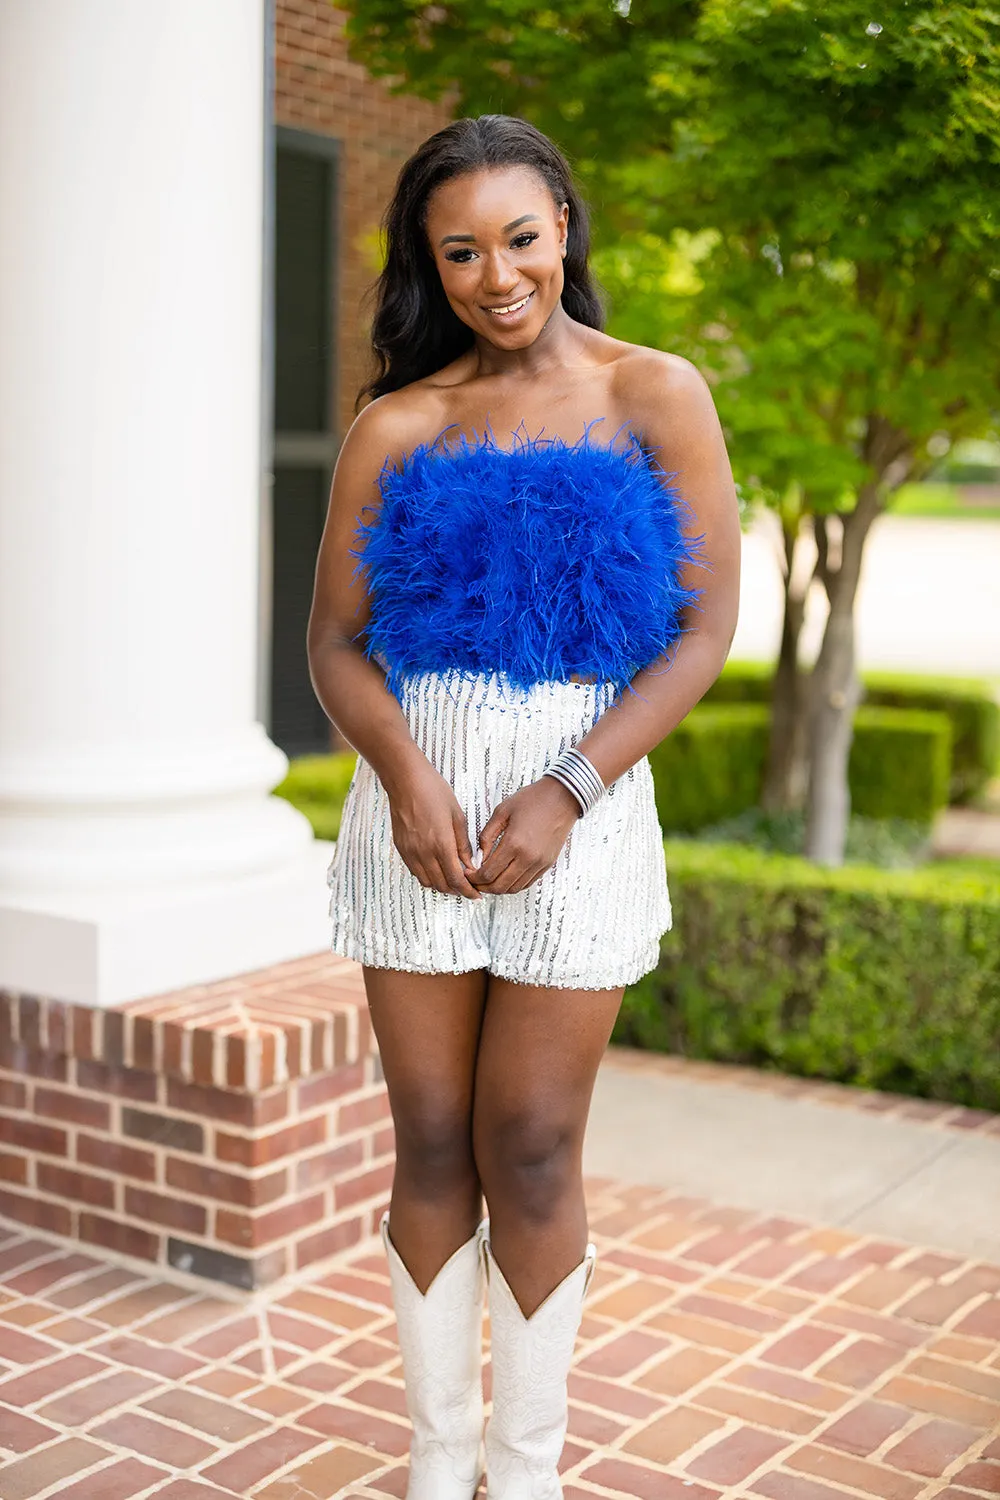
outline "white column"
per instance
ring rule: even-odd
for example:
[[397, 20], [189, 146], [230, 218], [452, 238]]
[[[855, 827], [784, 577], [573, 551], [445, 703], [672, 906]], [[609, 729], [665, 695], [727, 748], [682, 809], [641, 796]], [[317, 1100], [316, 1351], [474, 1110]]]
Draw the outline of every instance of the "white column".
[[256, 721], [263, 142], [264, 0], [0, 0], [0, 983], [106, 1004], [323, 947], [321, 859], [305, 820], [269, 792], [284, 775], [285, 759]]

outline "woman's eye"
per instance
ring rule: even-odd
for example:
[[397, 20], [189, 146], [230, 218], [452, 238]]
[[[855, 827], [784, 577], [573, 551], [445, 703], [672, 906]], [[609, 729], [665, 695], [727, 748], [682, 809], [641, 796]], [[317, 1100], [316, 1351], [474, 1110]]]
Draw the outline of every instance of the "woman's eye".
[[445, 258], [449, 261], [461, 264], [467, 263], [472, 257], [473, 253], [471, 250], [462, 248], [446, 252]]
[[534, 231], [526, 231], [518, 235], [511, 241], [512, 248], [519, 249], [527, 248], [533, 242], [539, 238], [538, 233]]

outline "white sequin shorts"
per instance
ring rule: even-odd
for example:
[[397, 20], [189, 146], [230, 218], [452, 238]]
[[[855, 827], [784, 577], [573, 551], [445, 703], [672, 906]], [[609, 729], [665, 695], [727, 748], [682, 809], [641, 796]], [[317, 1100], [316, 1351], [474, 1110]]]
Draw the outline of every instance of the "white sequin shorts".
[[[609, 990], [631, 983], [657, 965], [661, 935], [671, 926], [671, 907], [649, 762], [643, 758], [610, 787], [598, 805], [574, 826], [553, 867], [521, 893], [486, 895], [478, 902], [424, 888], [407, 868], [393, 845], [389, 801], [371, 766], [360, 757], [343, 811], [341, 829], [328, 874], [333, 951], [374, 967], [424, 973], [486, 970], [499, 977], [532, 985]], [[613, 701], [613, 688], [584, 683], [544, 683], [524, 692], [495, 677], [426, 673], [410, 678], [401, 697], [413, 739], [453, 788], [466, 813], [473, 850], [494, 806], [521, 787], [535, 781], [562, 750], [578, 742]]]

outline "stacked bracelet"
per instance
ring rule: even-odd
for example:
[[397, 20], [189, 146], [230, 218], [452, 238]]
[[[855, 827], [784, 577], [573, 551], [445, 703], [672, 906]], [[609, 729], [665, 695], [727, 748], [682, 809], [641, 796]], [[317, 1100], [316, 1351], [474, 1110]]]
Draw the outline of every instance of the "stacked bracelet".
[[580, 805], [581, 816], [591, 811], [607, 790], [605, 785], [596, 769], [585, 755], [577, 749], [571, 748], [563, 752], [545, 771], [544, 775], [551, 776], [568, 789]]

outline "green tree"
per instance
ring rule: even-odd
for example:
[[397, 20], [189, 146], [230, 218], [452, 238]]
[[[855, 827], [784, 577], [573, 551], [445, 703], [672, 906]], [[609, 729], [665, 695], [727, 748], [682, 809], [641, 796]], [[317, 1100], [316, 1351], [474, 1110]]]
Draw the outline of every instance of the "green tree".
[[[786, 615], [778, 667], [768, 801], [787, 805], [801, 789], [807, 805], [807, 853], [824, 864], [842, 862], [848, 810], [847, 763], [859, 684], [855, 661], [854, 607], [866, 537], [898, 486], [927, 468], [930, 438], [985, 433], [996, 413], [1000, 375], [1000, 9], [972, 0], [647, 0], [568, 0], [547, 10], [523, 0], [351, 0], [350, 32], [357, 55], [373, 70], [427, 97], [453, 97], [459, 114], [500, 110], [525, 115], [558, 140], [573, 157], [595, 208], [604, 244], [598, 266], [613, 299], [612, 332], [688, 354], [712, 380], [743, 492], [772, 505], [781, 518], [786, 566]], [[804, 523], [816, 535], [817, 573], [831, 606], [819, 656], [807, 683], [801, 682], [797, 654], [805, 591], [793, 563]], [[930, 609], [961, 608], [961, 578], [944, 578]]]

